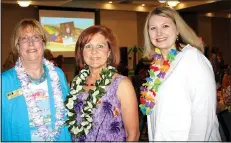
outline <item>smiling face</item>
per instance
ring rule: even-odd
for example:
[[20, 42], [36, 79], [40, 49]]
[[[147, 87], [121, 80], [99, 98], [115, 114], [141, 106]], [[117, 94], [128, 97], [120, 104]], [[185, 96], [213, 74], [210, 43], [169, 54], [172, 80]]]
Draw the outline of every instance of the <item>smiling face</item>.
[[43, 57], [44, 50], [43, 45], [43, 41], [41, 37], [37, 34], [30, 29], [32, 28], [25, 28], [20, 35], [18, 42], [18, 51], [21, 58], [23, 62], [41, 62]]
[[110, 51], [111, 52], [108, 46], [107, 41], [104, 36], [98, 33], [96, 34], [95, 34], [89, 42], [84, 46], [83, 51], [83, 57], [85, 62], [90, 68], [99, 69], [103, 68], [107, 66], [107, 60], [110, 55]]
[[164, 49], [170, 49], [174, 45], [177, 38], [177, 36], [179, 33], [177, 28], [174, 22], [169, 18], [157, 15], [152, 15], [149, 21], [149, 29], [148, 29], [151, 41], [154, 46], [163, 50]]

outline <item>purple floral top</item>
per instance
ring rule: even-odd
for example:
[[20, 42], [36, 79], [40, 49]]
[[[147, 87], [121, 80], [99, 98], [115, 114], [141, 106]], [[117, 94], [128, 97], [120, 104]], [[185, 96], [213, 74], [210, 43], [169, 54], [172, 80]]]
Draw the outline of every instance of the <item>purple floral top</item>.
[[[112, 82], [106, 89], [106, 95], [99, 99], [98, 103], [94, 109], [93, 110], [93, 120], [94, 126], [93, 124], [92, 128], [86, 137], [77, 139], [73, 136], [73, 141], [124, 141], [126, 140], [126, 136], [121, 113], [121, 106], [120, 102], [116, 93], [117, 93], [118, 86], [120, 82], [124, 77], [125, 76], [119, 75], [116, 79], [112, 81]], [[84, 103], [88, 96], [88, 92], [83, 92], [85, 93], [81, 93], [78, 97], [80, 99], [78, 103], [75, 104], [75, 110], [77, 114], [77, 123], [80, 124], [81, 122], [80, 112]]]

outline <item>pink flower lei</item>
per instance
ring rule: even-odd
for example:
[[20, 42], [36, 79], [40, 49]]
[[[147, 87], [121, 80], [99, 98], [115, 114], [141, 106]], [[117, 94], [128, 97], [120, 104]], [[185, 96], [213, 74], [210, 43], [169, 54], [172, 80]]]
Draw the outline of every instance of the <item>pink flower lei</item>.
[[34, 97], [32, 96], [33, 92], [30, 87], [32, 86], [32, 84], [27, 75], [23, 66], [20, 57], [16, 63], [15, 69], [17, 73], [18, 78], [20, 81], [21, 85], [21, 89], [26, 102], [28, 113], [32, 120], [32, 122], [35, 126], [40, 137], [41, 137], [46, 141], [56, 141], [59, 136], [62, 128], [65, 122], [64, 117], [65, 112], [64, 114], [65, 109], [62, 97], [62, 93], [58, 75], [53, 64], [45, 59], [43, 59], [43, 62], [47, 68], [49, 73], [49, 75], [51, 78], [51, 87], [52, 85], [55, 107], [56, 114], [55, 117], [55, 127], [53, 131], [49, 130], [44, 121], [44, 118], [39, 111], [39, 107], [38, 107]]

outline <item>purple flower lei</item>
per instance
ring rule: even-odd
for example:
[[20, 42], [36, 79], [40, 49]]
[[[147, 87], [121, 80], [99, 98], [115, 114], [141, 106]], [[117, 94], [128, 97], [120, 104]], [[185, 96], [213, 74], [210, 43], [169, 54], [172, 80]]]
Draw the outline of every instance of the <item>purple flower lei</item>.
[[55, 107], [55, 112], [56, 110], [55, 118], [56, 116], [55, 123], [55, 128], [51, 131], [47, 126], [44, 121], [44, 116], [39, 112], [39, 108], [37, 105], [35, 98], [32, 96], [33, 92], [30, 87], [32, 86], [32, 84], [27, 75], [23, 66], [20, 58], [19, 57], [16, 63], [15, 69], [17, 73], [18, 78], [20, 81], [21, 85], [21, 89], [26, 102], [28, 113], [28, 114], [31, 118], [33, 123], [37, 129], [38, 135], [44, 139], [44, 141], [56, 141], [57, 139], [60, 135], [61, 129], [63, 126], [65, 122], [64, 120], [64, 116], [65, 108], [63, 103], [62, 94], [59, 78], [54, 65], [50, 62], [43, 58], [43, 62], [47, 68], [49, 73], [49, 75], [51, 78], [51, 87], [52, 85]]

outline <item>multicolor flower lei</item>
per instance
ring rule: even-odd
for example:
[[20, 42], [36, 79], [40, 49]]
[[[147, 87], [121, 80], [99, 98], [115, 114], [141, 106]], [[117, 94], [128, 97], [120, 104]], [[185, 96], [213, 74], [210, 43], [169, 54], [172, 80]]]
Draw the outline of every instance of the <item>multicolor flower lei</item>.
[[51, 87], [52, 85], [55, 107], [55, 112], [56, 110], [55, 118], [56, 116], [55, 123], [55, 127], [53, 131], [50, 130], [47, 126], [44, 121], [45, 121], [44, 117], [39, 110], [40, 110], [38, 106], [37, 105], [36, 100], [33, 95], [33, 91], [31, 89], [32, 83], [29, 79], [24, 67], [23, 66], [20, 58], [19, 58], [16, 63], [15, 69], [17, 73], [18, 79], [20, 80], [21, 84], [21, 89], [26, 102], [28, 113], [32, 120], [32, 124], [34, 124], [37, 129], [38, 135], [44, 139], [44, 141], [56, 141], [57, 139], [60, 135], [61, 129], [65, 123], [64, 119], [65, 113], [65, 107], [63, 103], [62, 94], [59, 78], [54, 65], [50, 62], [45, 59], [43, 59], [43, 65], [44, 63], [47, 68], [49, 73], [49, 75], [51, 78]]
[[171, 49], [167, 57], [167, 60], [162, 62], [162, 56], [160, 50], [157, 48], [155, 48], [155, 53], [153, 56], [153, 61], [150, 66], [149, 75], [148, 79], [147, 77], [146, 79], [146, 83], [143, 83], [141, 87], [140, 88], [141, 92], [140, 101], [141, 104], [139, 106], [141, 111], [144, 115], [148, 115], [152, 113], [153, 108], [156, 102], [156, 95], [158, 91], [158, 89], [162, 82], [164, 78], [170, 67], [170, 63], [174, 60], [177, 54], [177, 50], [175, 48]]
[[91, 129], [93, 125], [93, 117], [92, 119], [93, 113], [92, 114], [93, 108], [96, 108], [96, 103], [97, 105], [98, 100], [104, 96], [106, 92], [106, 86], [110, 84], [112, 80], [113, 75], [116, 73], [116, 69], [111, 66], [106, 67], [108, 68], [102, 69], [102, 70], [100, 75], [101, 79], [96, 81], [96, 88], [88, 91], [89, 95], [85, 102], [81, 111], [81, 116], [82, 120], [81, 124], [77, 124], [77, 123], [76, 119], [77, 115], [74, 109], [75, 104], [79, 102], [79, 100], [77, 97], [81, 92], [85, 92], [86, 91], [82, 88], [87, 79], [90, 74], [90, 72], [89, 68], [88, 68], [81, 70], [79, 74], [73, 79], [70, 93], [67, 97], [66, 102], [65, 100], [65, 105], [68, 110], [67, 118], [66, 124], [70, 127], [68, 128], [72, 136], [76, 138], [80, 138], [84, 137], [88, 134]]

